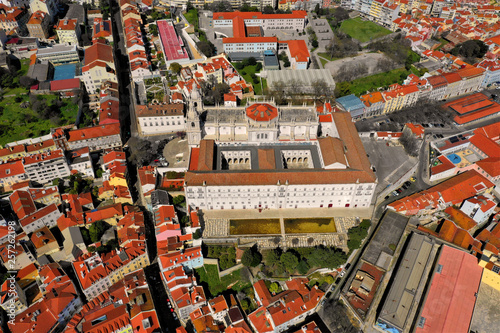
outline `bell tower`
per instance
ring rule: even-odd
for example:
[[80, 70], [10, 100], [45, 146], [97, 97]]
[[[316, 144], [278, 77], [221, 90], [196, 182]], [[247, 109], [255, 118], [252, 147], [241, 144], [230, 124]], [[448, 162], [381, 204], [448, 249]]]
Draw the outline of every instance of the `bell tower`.
[[189, 147], [199, 147], [200, 142], [202, 138], [201, 131], [200, 115], [197, 109], [202, 107], [201, 103], [202, 103], [201, 99], [197, 99], [195, 100], [190, 100], [188, 103], [188, 109], [186, 119], [186, 132], [188, 140]]

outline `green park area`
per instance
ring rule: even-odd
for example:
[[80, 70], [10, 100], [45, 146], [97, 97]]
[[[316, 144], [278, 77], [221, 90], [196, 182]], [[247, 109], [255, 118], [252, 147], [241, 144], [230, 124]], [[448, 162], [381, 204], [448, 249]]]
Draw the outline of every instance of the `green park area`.
[[230, 234], [232, 235], [267, 234], [280, 234], [281, 232], [280, 224], [279, 219], [242, 219], [240, 220], [230, 220]]
[[2, 87], [0, 99], [0, 146], [10, 142], [44, 135], [50, 133], [50, 128], [74, 123], [78, 113], [78, 104], [73, 102], [72, 98], [60, 100], [58, 96], [52, 94], [42, 95], [30, 95], [26, 86], [29, 86], [29, 79], [25, 78], [29, 68], [29, 58], [21, 61], [20, 68], [16, 73], [2, 72], [0, 76], [0, 86]]
[[28, 89], [21, 87], [9, 89], [9, 88], [3, 90], [3, 95], [0, 100], [0, 146], [10, 142], [48, 134], [50, 132], [50, 128], [74, 123], [78, 113], [78, 104], [72, 102], [72, 99], [65, 99], [59, 100], [57, 95], [48, 95], [28, 96]]
[[402, 83], [404, 79], [406, 79], [409, 74], [413, 73], [420, 76], [419, 71], [413, 65], [409, 71], [404, 68], [399, 68], [386, 72], [376, 74], [364, 77], [348, 82], [342, 82], [338, 83], [336, 89], [338, 93], [337, 97], [345, 96], [350, 94], [354, 94], [357, 96], [373, 91], [381, 87], [385, 89], [389, 86], [396, 83]]
[[185, 17], [187, 21], [195, 27], [195, 29], [198, 29], [198, 13], [197, 9], [193, 8], [191, 9], [185, 13], [184, 12], [184, 17]]
[[391, 33], [391, 31], [376, 24], [370, 21], [364, 21], [359, 17], [354, 18], [343, 21], [341, 25], [340, 30], [352, 37], [363, 43], [389, 34]]
[[241, 275], [241, 269], [236, 271], [221, 278], [219, 278], [218, 270], [216, 265], [204, 265], [204, 266], [195, 270], [197, 277], [197, 281], [202, 284], [206, 284], [210, 293], [213, 297], [229, 289], [239, 291], [250, 286], [251, 286], [250, 282], [244, 282]]
[[335, 223], [333, 218], [305, 218], [301, 219], [284, 219], [285, 233], [334, 233], [337, 231], [336, 228]]

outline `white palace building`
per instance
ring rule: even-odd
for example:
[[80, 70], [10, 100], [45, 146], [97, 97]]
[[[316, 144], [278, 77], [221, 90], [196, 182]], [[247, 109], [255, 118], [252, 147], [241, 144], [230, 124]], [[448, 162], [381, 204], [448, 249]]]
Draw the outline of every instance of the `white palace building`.
[[[315, 108], [308, 106], [277, 106], [270, 102], [250, 104], [246, 107], [219, 107], [199, 108], [193, 103], [189, 106], [186, 124], [186, 130], [191, 150], [188, 172], [185, 177], [185, 190], [188, 205], [193, 209], [211, 210], [230, 209], [263, 209], [329, 207], [368, 207], [374, 194], [377, 181], [349, 113], [343, 112], [334, 112], [328, 115], [330, 122], [321, 123]], [[325, 133], [323, 137], [318, 137], [319, 132]]]

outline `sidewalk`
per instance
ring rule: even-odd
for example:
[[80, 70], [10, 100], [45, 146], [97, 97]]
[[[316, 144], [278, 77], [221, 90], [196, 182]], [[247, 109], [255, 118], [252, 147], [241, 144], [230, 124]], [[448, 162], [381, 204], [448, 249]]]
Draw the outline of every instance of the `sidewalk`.
[[359, 217], [360, 219], [371, 218], [373, 207], [371, 206], [366, 208], [300, 208], [292, 209], [294, 208], [282, 209], [263, 209], [261, 213], [256, 209], [234, 210], [212, 210], [204, 211], [205, 219], [211, 218], [215, 219], [219, 218], [236, 219], [283, 218], [297, 218], [320, 217]]

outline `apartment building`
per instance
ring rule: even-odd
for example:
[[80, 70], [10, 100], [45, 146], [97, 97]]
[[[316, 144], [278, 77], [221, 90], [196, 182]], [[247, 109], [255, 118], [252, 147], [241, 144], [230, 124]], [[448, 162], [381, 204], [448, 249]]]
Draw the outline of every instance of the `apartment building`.
[[56, 28], [56, 32], [59, 39], [59, 43], [70, 45], [78, 45], [80, 39], [81, 33], [80, 26], [77, 19], [65, 19], [60, 19]]
[[42, 12], [48, 13], [53, 23], [56, 18], [59, 11], [58, 8], [58, 2], [55, 0], [31, 0], [30, 3], [30, 7], [32, 12], [42, 11]]
[[2, 186], [4, 191], [8, 192], [12, 190], [12, 185], [13, 185], [26, 180], [27, 178], [25, 172], [24, 167], [21, 160], [0, 164], [0, 186]]
[[34, 37], [43, 40], [49, 38], [49, 26], [51, 22], [50, 16], [46, 13], [42, 11], [37, 11], [32, 14], [29, 20], [26, 25], [29, 32], [30, 37]]
[[28, 178], [32, 181], [44, 184], [48, 183], [57, 178], [63, 178], [70, 175], [70, 169], [63, 151], [59, 149], [51, 152], [35, 154], [30, 156], [23, 157], [23, 164]]
[[33, 232], [44, 227], [52, 228], [57, 225], [57, 219], [63, 215], [58, 209], [56, 204], [52, 204], [42, 208], [20, 220], [20, 224], [24, 231], [28, 234]]
[[85, 49], [85, 54], [84, 65], [82, 68], [82, 79], [84, 82], [86, 89], [89, 94], [95, 94], [98, 88], [100, 88], [101, 84], [107, 81], [117, 82], [115, 65], [113, 55], [112, 46], [106, 44], [106, 42], [102, 40], [98, 40], [93, 45]]

